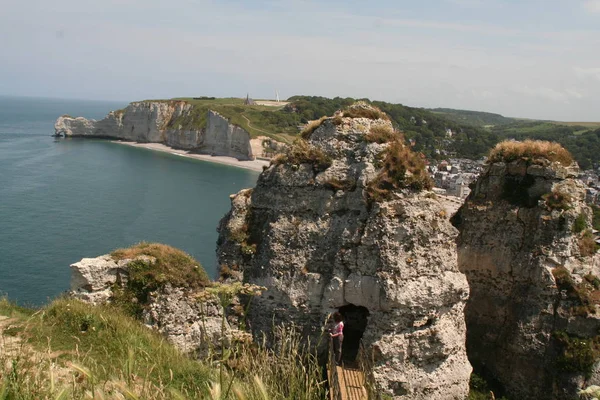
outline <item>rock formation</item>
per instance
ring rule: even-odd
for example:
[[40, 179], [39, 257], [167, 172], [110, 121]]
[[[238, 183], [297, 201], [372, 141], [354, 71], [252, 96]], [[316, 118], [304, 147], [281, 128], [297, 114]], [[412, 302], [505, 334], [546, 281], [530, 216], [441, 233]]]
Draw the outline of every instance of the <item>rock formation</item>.
[[[504, 143], [492, 153], [491, 162], [483, 172], [465, 203], [453, 218], [453, 223], [459, 228], [458, 249], [459, 268], [468, 277], [471, 293], [465, 312], [467, 325], [467, 351], [474, 368], [488, 378], [498, 381], [512, 399], [577, 399], [577, 390], [591, 383], [598, 383], [600, 377], [595, 366], [600, 354], [600, 320], [596, 308], [600, 288], [599, 271], [592, 261], [595, 245], [591, 229], [591, 210], [585, 203], [585, 187], [576, 179], [577, 168], [567, 156], [556, 162], [557, 156], [567, 152], [563, 149], [544, 149], [551, 144], [530, 142], [525, 144]], [[530, 153], [527, 157], [510, 157], [513, 152]]]
[[62, 135], [70, 137], [95, 137], [119, 139], [140, 142], [150, 142], [161, 143], [174, 148], [192, 150], [209, 154], [233, 157], [244, 160], [253, 158], [249, 133], [238, 126], [232, 124], [218, 113], [211, 110], [207, 111], [205, 124], [197, 122], [203, 120], [203, 116], [197, 115], [199, 111], [194, 109], [193, 105], [185, 101], [144, 101], [132, 103], [122, 110], [111, 112], [102, 120], [89, 120], [82, 117], [74, 118], [66, 115], [58, 118], [55, 124], [56, 135]]
[[[143, 301], [143, 306], [138, 310], [142, 313], [138, 316], [147, 325], [155, 329], [184, 352], [199, 355], [205, 354], [212, 347], [219, 347], [222, 336], [223, 309], [216, 296], [207, 295], [202, 288], [192, 288], [177, 284], [166, 283], [155, 288], [140, 298], [128, 298], [123, 296], [123, 291], [127, 290], [131, 267], [139, 270], [140, 267], [157, 265], [157, 257], [140, 254], [130, 258], [122, 258], [111, 255], [105, 255], [94, 258], [85, 258], [71, 265], [71, 296], [90, 303], [96, 304], [114, 301], [129, 308], [133, 308]], [[230, 337], [234, 332], [226, 321], [225, 332]], [[134, 289], [140, 291], [140, 285], [135, 284]]]
[[346, 321], [344, 348], [347, 357], [354, 357], [361, 341], [375, 355], [374, 376], [380, 391], [398, 399], [465, 399], [471, 370], [465, 351], [465, 327], [463, 310], [469, 291], [465, 276], [458, 271], [455, 238], [457, 234], [434, 194], [422, 188], [428, 185], [421, 159], [407, 148], [383, 113], [365, 104], [357, 104], [344, 112], [309, 126], [302, 136], [307, 140], [298, 141], [286, 154], [277, 157], [261, 175], [255, 188], [232, 195], [232, 209], [219, 226], [218, 256], [223, 276], [267, 287], [260, 297], [253, 299], [248, 318], [254, 333], [270, 332], [273, 323], [296, 324], [314, 344], [318, 341], [328, 314], [339, 309]]

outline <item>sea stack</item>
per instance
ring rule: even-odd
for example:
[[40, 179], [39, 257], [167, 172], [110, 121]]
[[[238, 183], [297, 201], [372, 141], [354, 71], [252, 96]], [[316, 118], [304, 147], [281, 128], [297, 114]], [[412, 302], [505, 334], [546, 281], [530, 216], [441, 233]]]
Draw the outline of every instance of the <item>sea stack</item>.
[[361, 342], [374, 356], [373, 374], [379, 391], [395, 399], [466, 399], [471, 368], [466, 355], [464, 308], [469, 292], [466, 277], [458, 270], [455, 240], [458, 233], [435, 195], [430, 190], [430, 181], [421, 156], [412, 152], [383, 112], [365, 103], [358, 103], [332, 117], [324, 118], [309, 125], [292, 148], [276, 158], [260, 176], [256, 188], [232, 195], [232, 207], [219, 226], [218, 256], [223, 277], [241, 280], [268, 288], [262, 295], [252, 300], [248, 320], [254, 333], [270, 332], [273, 324], [295, 324], [313, 344], [318, 342], [327, 316], [338, 309], [346, 320], [344, 346], [345, 357], [353, 358]]
[[465, 203], [452, 220], [461, 232], [458, 239], [458, 257], [460, 270], [466, 274], [472, 292], [465, 311], [467, 324], [467, 345], [469, 358], [477, 372], [489, 379], [501, 383], [511, 399], [577, 399], [577, 390], [600, 381], [597, 364], [600, 354], [600, 320], [597, 305], [600, 294], [600, 272], [593, 260], [596, 247], [592, 230], [592, 212], [585, 202], [585, 186], [576, 179], [578, 170], [569, 153], [557, 144], [529, 141], [524, 143], [508, 142], [500, 144], [492, 151], [486, 167]]

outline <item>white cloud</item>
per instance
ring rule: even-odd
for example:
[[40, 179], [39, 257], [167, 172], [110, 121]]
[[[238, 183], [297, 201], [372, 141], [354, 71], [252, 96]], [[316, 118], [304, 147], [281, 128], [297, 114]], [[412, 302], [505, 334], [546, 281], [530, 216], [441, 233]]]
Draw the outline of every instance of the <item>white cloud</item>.
[[584, 8], [589, 12], [596, 13], [600, 13], [600, 0], [586, 0], [584, 4]]
[[593, 68], [573, 67], [576, 76], [580, 78], [592, 78], [597, 80], [600, 81], [600, 68], [592, 67]]
[[584, 97], [582, 93], [576, 89], [572, 88], [568, 88], [563, 90], [560, 90], [548, 87], [536, 87], [534, 88], [527, 85], [513, 88], [513, 91], [519, 94], [540, 99], [566, 103], [573, 99], [580, 99]]

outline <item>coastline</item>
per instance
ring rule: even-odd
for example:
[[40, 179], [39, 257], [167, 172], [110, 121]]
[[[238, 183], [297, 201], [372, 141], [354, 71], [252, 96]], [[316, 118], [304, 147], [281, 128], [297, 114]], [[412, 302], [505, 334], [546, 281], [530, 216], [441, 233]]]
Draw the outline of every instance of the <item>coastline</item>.
[[192, 153], [185, 150], [174, 149], [163, 144], [159, 143], [147, 143], [131, 142], [116, 140], [111, 140], [111, 142], [119, 144], [142, 148], [155, 151], [164, 152], [184, 157], [221, 164], [261, 172], [263, 171], [263, 166], [268, 166], [271, 162], [264, 160], [254, 160], [242, 161], [232, 157], [222, 156], [214, 156], [203, 154]]

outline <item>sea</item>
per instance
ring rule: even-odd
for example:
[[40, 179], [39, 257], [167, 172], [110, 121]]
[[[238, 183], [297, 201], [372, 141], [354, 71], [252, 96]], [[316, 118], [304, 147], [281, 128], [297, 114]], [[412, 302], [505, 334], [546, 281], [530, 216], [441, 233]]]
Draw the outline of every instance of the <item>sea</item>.
[[119, 144], [99, 139], [53, 138], [56, 117], [65, 114], [101, 119], [110, 111], [124, 107], [128, 102], [113, 102], [0, 96], [0, 294], [22, 305], [37, 306], [44, 304], [69, 289], [70, 265], [85, 257], [94, 257], [143, 241], [164, 243], [182, 249], [197, 259], [212, 277], [216, 277], [216, 256], [217, 224], [230, 208], [229, 195], [256, 183], [258, 172]]

